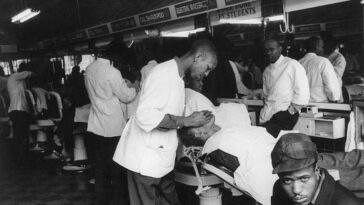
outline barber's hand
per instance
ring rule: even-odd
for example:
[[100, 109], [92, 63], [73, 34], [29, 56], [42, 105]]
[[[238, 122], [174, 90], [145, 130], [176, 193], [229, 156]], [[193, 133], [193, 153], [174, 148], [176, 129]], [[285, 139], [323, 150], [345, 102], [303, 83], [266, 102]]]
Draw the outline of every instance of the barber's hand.
[[197, 127], [202, 126], [206, 124], [210, 121], [213, 116], [212, 112], [211, 111], [203, 110], [205, 111], [196, 112], [196, 111], [192, 113], [192, 114], [185, 118], [185, 120], [184, 125], [187, 127]]

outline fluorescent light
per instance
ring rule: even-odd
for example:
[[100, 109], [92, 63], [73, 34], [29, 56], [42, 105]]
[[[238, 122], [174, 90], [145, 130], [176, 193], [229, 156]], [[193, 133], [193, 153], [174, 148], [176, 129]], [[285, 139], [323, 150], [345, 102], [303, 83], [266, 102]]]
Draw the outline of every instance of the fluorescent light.
[[35, 11], [37, 12], [34, 12], [25, 17], [21, 19], [20, 18], [20, 23], [22, 23], [34, 17], [40, 13], [40, 11]]
[[12, 16], [11, 22], [14, 23], [22, 23], [32, 18], [40, 13], [40, 11], [36, 11], [29, 8], [26, 9], [13, 17]]
[[225, 24], [225, 23], [228, 24], [260, 24], [262, 23], [262, 19], [261, 18], [257, 18], [255, 19], [248, 19], [244, 20], [234, 19], [220, 19], [220, 23]]
[[[247, 19], [243, 20], [239, 19], [220, 19], [220, 23], [225, 24], [223, 23], [232, 24], [254, 24], [258, 25], [263, 23], [262, 22], [263, 18], [256, 18], [252, 19]], [[267, 17], [265, 18], [270, 20], [268, 21], [282, 21], [284, 20], [284, 16], [282, 15], [277, 15], [275, 16]]]
[[282, 15], [276, 15], [278, 16], [274, 16], [268, 17], [269, 21], [283, 21], [284, 20], [284, 16]]
[[361, 0], [360, 4], [364, 4], [364, 0]]
[[162, 37], [187, 37], [191, 34], [193, 34], [199, 32], [204, 31], [207, 29], [205, 28], [197, 28], [197, 29], [185, 31], [175, 32], [162, 31], [161, 34]]

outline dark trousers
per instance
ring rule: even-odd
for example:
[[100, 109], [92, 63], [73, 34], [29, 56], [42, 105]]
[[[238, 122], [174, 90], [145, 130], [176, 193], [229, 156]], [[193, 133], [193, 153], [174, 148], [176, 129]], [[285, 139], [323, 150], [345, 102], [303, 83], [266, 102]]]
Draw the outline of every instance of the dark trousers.
[[15, 142], [17, 147], [16, 154], [16, 158], [19, 159], [23, 159], [26, 155], [28, 147], [29, 141], [29, 135], [30, 117], [31, 119], [30, 114], [24, 111], [12, 111], [9, 113], [9, 117], [12, 122], [12, 127], [13, 131], [14, 141]]
[[142, 175], [129, 170], [127, 172], [128, 180], [128, 184], [130, 200], [130, 205], [177, 205], [179, 204], [176, 192], [175, 190], [174, 173], [172, 172], [161, 178], [154, 178]]
[[287, 111], [281, 111], [276, 113], [275, 113], [269, 121], [262, 125], [262, 126], [266, 128], [267, 132], [270, 133], [273, 137], [277, 138], [281, 130], [292, 130], [296, 123], [297, 123], [299, 115], [299, 113], [296, 113], [292, 115]]
[[120, 137], [104, 137], [93, 134], [95, 145], [95, 181], [96, 203], [98, 205], [102, 205], [115, 204], [121, 205], [128, 204], [127, 176], [125, 168], [121, 167], [112, 160], [113, 155]]

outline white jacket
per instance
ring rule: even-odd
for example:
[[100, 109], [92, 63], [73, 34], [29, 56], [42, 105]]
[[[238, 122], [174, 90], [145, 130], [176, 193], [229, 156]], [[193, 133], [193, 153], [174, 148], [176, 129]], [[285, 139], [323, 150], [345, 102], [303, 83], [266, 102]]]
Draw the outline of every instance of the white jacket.
[[302, 105], [308, 105], [310, 95], [308, 82], [305, 70], [299, 62], [288, 57], [285, 57], [281, 55], [277, 61], [267, 66], [263, 74], [263, 85], [264, 105], [260, 113], [260, 123], [263, 123], [271, 119], [274, 114], [278, 112], [287, 110], [291, 103]]
[[178, 116], [182, 116], [184, 107], [185, 98], [184, 83], [182, 79], [179, 75], [177, 64], [175, 60], [172, 60], [159, 64], [152, 69], [142, 85], [139, 101], [135, 115], [129, 120], [123, 132], [113, 157], [114, 161], [128, 169], [142, 175], [157, 178], [161, 178], [173, 170], [178, 142], [176, 130], [162, 131], [156, 129], [159, 124], [163, 119], [166, 114], [170, 114]]

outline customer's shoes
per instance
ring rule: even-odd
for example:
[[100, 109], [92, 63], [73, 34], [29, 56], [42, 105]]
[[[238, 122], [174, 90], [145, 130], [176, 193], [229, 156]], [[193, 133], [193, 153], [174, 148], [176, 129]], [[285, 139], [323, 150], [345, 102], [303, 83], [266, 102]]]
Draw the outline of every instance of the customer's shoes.
[[94, 166], [87, 161], [89, 160], [76, 160], [62, 167], [62, 170], [69, 172], [82, 173], [93, 167]]

